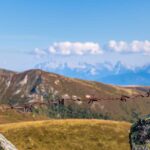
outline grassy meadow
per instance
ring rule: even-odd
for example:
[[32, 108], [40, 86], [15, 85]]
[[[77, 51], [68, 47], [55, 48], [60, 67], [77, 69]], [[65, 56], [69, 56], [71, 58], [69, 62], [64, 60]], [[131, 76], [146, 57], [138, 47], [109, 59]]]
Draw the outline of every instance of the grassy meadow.
[[30, 113], [20, 113], [14, 110], [6, 110], [8, 111], [4, 110], [0, 110], [0, 124], [13, 123], [15, 122], [16, 124], [16, 122], [29, 121], [41, 120], [45, 120], [49, 118], [47, 117], [42, 115], [38, 115]]
[[68, 119], [66, 120], [54, 120], [36, 121], [32, 121], [15, 123], [1, 124], [0, 127], [0, 132], [4, 134], [19, 150], [129, 150], [130, 148], [128, 142], [128, 137], [130, 126], [130, 124], [125, 122], [106, 121], [102, 120], [86, 120], [80, 119]]

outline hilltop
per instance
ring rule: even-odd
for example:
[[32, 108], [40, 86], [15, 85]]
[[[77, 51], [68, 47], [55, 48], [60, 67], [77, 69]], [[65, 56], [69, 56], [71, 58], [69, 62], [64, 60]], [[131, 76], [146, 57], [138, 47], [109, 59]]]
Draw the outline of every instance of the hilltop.
[[92, 95], [93, 93], [96, 97], [103, 98], [109, 98], [113, 96], [119, 96], [122, 94], [131, 94], [138, 93], [134, 90], [126, 89], [121, 87], [103, 84], [103, 83], [91, 81], [77, 79], [65, 77], [57, 74], [47, 72], [40, 70], [38, 70], [34, 69], [36, 70], [31, 70], [19, 73], [13, 72], [12, 71], [0, 70], [0, 89], [1, 93], [3, 93], [0, 97], [1, 100], [9, 100], [13, 101], [13, 99], [18, 99], [16, 98], [24, 99], [34, 95], [32, 94], [41, 95], [41, 96], [47, 93], [53, 91], [53, 90], [58, 92], [62, 95], [65, 94], [72, 95], [76, 95], [84, 99], [86, 94]]

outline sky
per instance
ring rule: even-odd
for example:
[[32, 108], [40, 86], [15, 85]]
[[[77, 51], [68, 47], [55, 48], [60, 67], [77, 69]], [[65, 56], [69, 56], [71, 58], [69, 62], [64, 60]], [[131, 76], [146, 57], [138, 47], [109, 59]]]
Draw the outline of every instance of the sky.
[[140, 66], [150, 63], [150, 21], [149, 17], [150, 13], [150, 0], [43, 0], [1, 0], [0, 9], [0, 68], [2, 68], [19, 71], [33, 68], [39, 63], [50, 61], [54, 61], [57, 63], [85, 63], [94, 64], [104, 62], [109, 62], [113, 63], [120, 61], [127, 65]]

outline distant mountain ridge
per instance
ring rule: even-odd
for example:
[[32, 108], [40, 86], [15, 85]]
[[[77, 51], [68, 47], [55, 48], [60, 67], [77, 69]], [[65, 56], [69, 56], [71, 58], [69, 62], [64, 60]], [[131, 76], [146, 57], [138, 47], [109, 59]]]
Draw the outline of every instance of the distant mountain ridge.
[[82, 79], [90, 80], [107, 83], [109, 84], [126, 85], [150, 85], [150, 65], [146, 65], [141, 67], [132, 67], [132, 68], [125, 65], [120, 62], [118, 62], [114, 65], [108, 62], [96, 64], [97, 65], [93, 65], [85, 63], [80, 64], [76, 67], [70, 67], [67, 63], [59, 65], [53, 66], [54, 65], [48, 62], [44, 62], [46, 63], [42, 63], [35, 66], [35, 68], [41, 69], [50, 72], [52, 72], [71, 77]]

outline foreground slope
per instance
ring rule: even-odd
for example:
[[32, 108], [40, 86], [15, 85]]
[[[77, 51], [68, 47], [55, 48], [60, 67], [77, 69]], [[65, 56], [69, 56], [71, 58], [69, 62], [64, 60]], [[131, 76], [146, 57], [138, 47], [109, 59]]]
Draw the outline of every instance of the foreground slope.
[[86, 150], [99, 150], [97, 149], [104, 150], [129, 150], [128, 137], [128, 136], [130, 125], [129, 123], [121, 122], [110, 121], [96, 120], [51, 120], [49, 121], [44, 121], [26, 122], [0, 125], [0, 131], [14, 144], [15, 144], [18, 149], [25, 150], [29, 149], [32, 150]]

